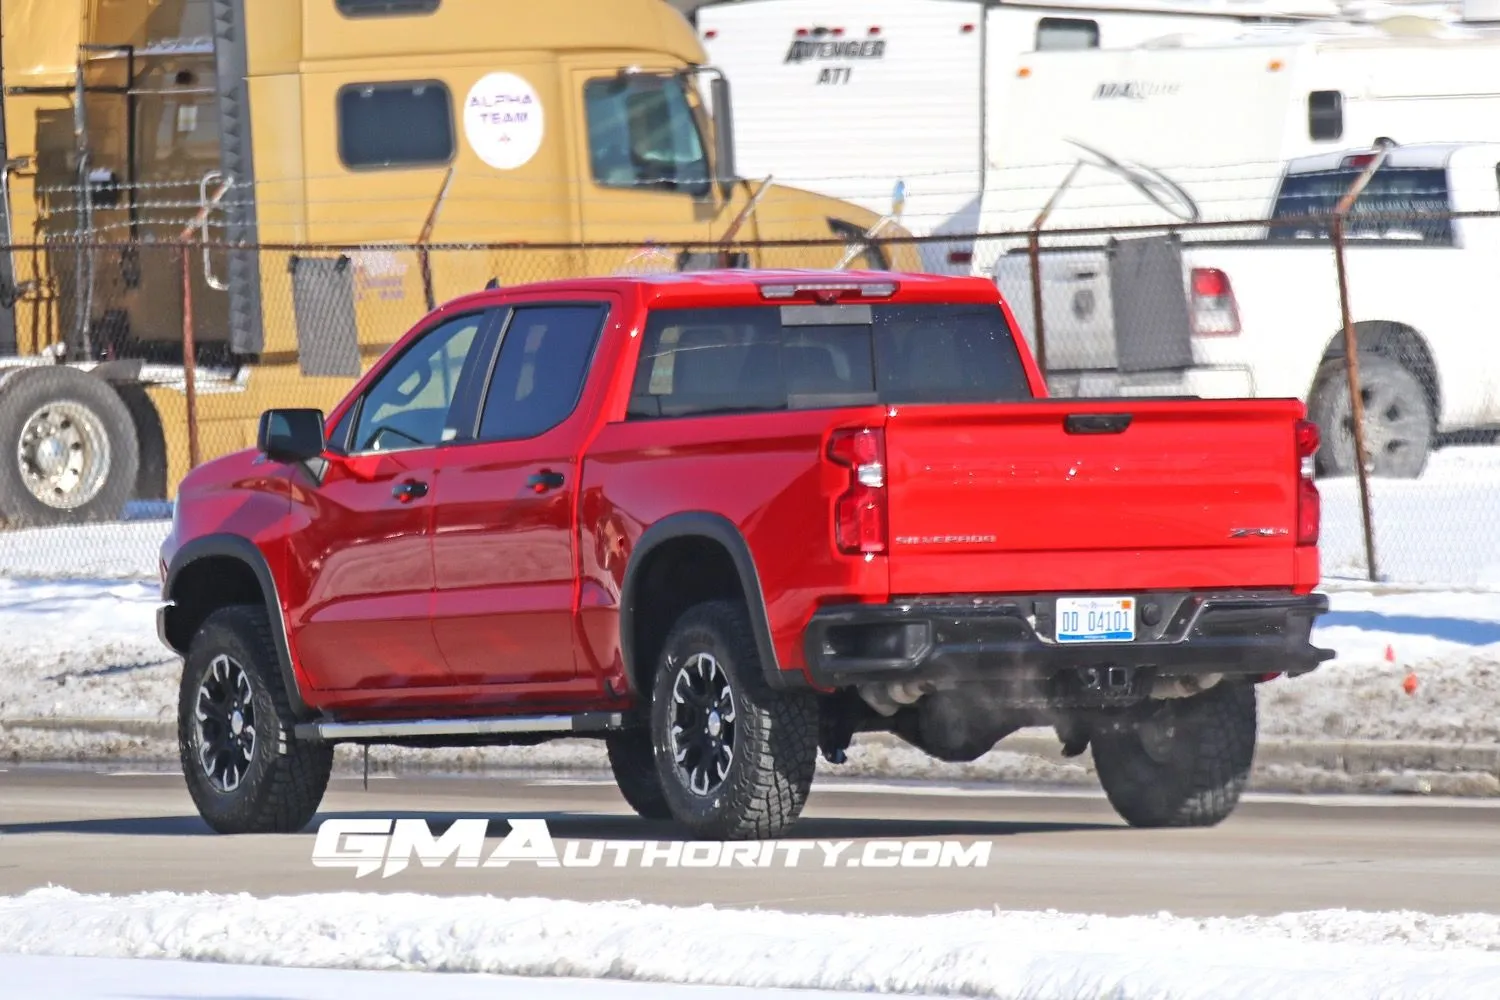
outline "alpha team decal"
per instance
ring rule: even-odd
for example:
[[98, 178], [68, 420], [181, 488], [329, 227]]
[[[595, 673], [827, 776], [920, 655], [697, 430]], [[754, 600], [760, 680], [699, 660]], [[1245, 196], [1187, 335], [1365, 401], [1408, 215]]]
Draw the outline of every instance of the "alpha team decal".
[[544, 115], [540, 99], [534, 88], [522, 77], [506, 72], [495, 72], [487, 75], [478, 81], [469, 92], [464, 109], [464, 129], [468, 142], [478, 156], [491, 167], [502, 170], [515, 169], [530, 161], [540, 149], [544, 133]]

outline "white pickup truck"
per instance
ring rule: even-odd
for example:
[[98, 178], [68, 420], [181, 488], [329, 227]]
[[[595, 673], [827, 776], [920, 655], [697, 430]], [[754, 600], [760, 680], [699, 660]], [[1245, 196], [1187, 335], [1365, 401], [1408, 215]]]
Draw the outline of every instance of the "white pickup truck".
[[[1291, 159], [1282, 177], [1269, 227], [1259, 226], [1253, 239], [1215, 240], [1214, 230], [1118, 239], [1105, 246], [1047, 246], [1041, 254], [1042, 302], [1049, 383], [1057, 395], [1167, 394], [1302, 398], [1324, 434], [1318, 469], [1324, 476], [1353, 474], [1354, 454], [1336, 263], [1326, 224], [1295, 224], [1297, 218], [1328, 216], [1374, 155], [1369, 149]], [[1494, 297], [1500, 282], [1500, 218], [1391, 218], [1401, 213], [1496, 212], [1500, 207], [1500, 144], [1452, 143], [1392, 147], [1349, 214], [1346, 261], [1350, 303], [1359, 345], [1367, 444], [1373, 475], [1402, 478], [1419, 476], [1432, 449], [1447, 435], [1500, 429], [1500, 330], [1496, 329]], [[1035, 349], [1030, 262], [1024, 247], [1011, 248], [997, 260], [993, 275]]]

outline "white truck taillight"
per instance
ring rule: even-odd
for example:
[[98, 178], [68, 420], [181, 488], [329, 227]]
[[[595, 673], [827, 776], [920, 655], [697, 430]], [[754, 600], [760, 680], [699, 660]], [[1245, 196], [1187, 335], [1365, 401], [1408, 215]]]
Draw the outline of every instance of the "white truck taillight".
[[1295, 439], [1298, 464], [1297, 545], [1302, 546], [1318, 545], [1320, 536], [1321, 510], [1321, 497], [1315, 482], [1316, 468], [1316, 454], [1320, 445], [1320, 431], [1316, 424], [1308, 420], [1298, 420], [1295, 429]]
[[1193, 334], [1197, 336], [1236, 336], [1241, 330], [1236, 300], [1227, 274], [1216, 268], [1193, 268], [1190, 275], [1191, 293], [1190, 307], [1192, 318]]
[[844, 428], [833, 431], [828, 442], [827, 455], [832, 462], [849, 470], [849, 485], [835, 502], [833, 532], [839, 552], [852, 555], [871, 555], [885, 552], [887, 547], [887, 496], [885, 470], [884, 431], [877, 428]]

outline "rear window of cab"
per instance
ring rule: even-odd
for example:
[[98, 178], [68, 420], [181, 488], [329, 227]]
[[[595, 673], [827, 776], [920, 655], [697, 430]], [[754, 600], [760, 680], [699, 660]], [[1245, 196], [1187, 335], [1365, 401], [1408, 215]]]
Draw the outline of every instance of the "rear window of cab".
[[1017, 346], [999, 307], [975, 304], [865, 304], [824, 306], [798, 305], [653, 310], [648, 319], [627, 415], [633, 419], [885, 404], [1012, 402], [1033, 398]]

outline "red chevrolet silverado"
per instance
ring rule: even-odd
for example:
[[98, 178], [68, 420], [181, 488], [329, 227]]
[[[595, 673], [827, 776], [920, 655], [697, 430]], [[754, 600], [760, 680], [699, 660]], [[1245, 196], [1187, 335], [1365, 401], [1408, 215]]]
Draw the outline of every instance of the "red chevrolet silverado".
[[1019, 727], [1053, 726], [1069, 756], [1090, 749], [1110, 803], [1133, 826], [1215, 825], [1234, 810], [1253, 762], [1257, 684], [1309, 672], [1334, 654], [1310, 644], [1311, 624], [1329, 605], [1317, 586], [1320, 509], [1312, 469], [1319, 436], [1297, 400], [1051, 399], [995, 285], [982, 279], [910, 274], [732, 271], [573, 280], [487, 291], [443, 305], [402, 338], [330, 414], [285, 408], [262, 416], [258, 448], [198, 467], [183, 483], [162, 557], [161, 639], [185, 658], [179, 705], [180, 764], [199, 813], [218, 832], [301, 830], [326, 791], [336, 743], [474, 747], [583, 737], [602, 738], [623, 798], [642, 816], [674, 819], [700, 838], [777, 837], [799, 817], [820, 753], [838, 763], [857, 732], [888, 731], [943, 761], [972, 761]]

